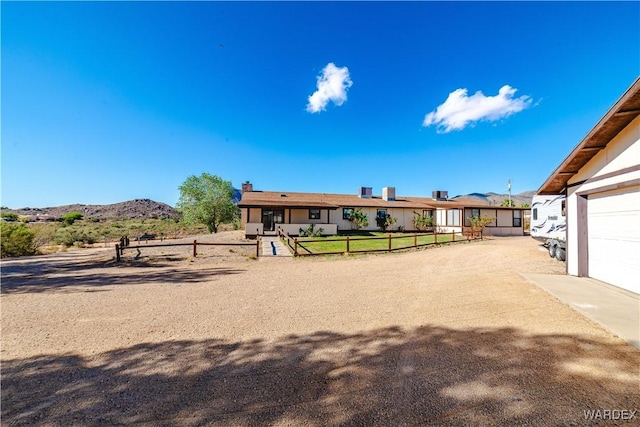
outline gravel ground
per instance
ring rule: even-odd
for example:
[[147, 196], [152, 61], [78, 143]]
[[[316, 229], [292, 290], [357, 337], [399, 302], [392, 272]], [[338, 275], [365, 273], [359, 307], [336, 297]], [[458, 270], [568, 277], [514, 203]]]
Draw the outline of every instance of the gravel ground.
[[[531, 237], [500, 238], [403, 253], [345, 257], [289, 258], [254, 258], [255, 248], [206, 247], [193, 260], [190, 247], [143, 249], [138, 260], [130, 250], [119, 265], [113, 261], [115, 250], [97, 248], [2, 262], [1, 324], [2, 328], [2, 425], [165, 425], [169, 426], [334, 425], [613, 425], [603, 419], [589, 419], [585, 411], [611, 410], [620, 425], [640, 425], [640, 413], [626, 412], [640, 409], [640, 352], [524, 279], [519, 272], [563, 274], [564, 266], [551, 258]], [[200, 241], [240, 241], [238, 232], [196, 237]]]

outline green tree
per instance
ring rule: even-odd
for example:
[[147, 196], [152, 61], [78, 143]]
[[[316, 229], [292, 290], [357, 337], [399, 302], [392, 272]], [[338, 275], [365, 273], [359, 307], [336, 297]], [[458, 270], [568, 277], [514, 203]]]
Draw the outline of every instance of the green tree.
[[519, 207], [519, 208], [526, 209], [530, 208], [530, 205], [526, 203], [522, 203]]
[[3, 222], [0, 225], [0, 253], [1, 258], [12, 257], [34, 255], [36, 251], [33, 239], [34, 239], [34, 233], [23, 224], [11, 224]]
[[509, 200], [508, 198], [503, 200], [500, 206], [505, 207], [515, 207], [515, 203], [513, 200]]
[[397, 218], [393, 217], [388, 214], [383, 215], [385, 216], [378, 216], [376, 219], [377, 225], [380, 230], [381, 231], [385, 231], [397, 222]]
[[230, 181], [226, 181], [215, 175], [211, 175], [207, 173], [203, 173], [199, 176], [189, 176], [186, 180], [179, 188], [181, 194], [177, 205], [178, 209], [182, 212], [185, 223], [189, 224], [198, 223], [206, 225], [210, 233], [217, 233], [219, 225], [223, 223], [232, 223], [239, 215], [239, 208], [233, 202], [233, 187]]

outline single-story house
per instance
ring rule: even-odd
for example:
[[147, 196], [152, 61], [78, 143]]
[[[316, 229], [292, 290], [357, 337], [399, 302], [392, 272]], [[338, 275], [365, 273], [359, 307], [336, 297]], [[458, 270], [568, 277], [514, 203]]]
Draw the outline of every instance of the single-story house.
[[278, 227], [292, 235], [298, 235], [300, 229], [305, 229], [311, 224], [323, 229], [323, 235], [334, 235], [354, 230], [354, 225], [349, 219], [351, 212], [358, 209], [368, 217], [368, 226], [361, 230], [374, 231], [378, 229], [376, 218], [386, 215], [396, 218], [397, 222], [390, 227], [390, 231], [402, 230], [415, 231], [414, 220], [415, 216], [425, 214], [433, 218], [434, 226], [438, 231], [462, 233], [463, 227], [471, 227], [469, 219], [474, 216], [484, 216], [496, 219], [485, 228], [485, 234], [503, 236], [524, 234], [523, 220], [525, 211], [520, 208], [513, 208], [464, 203], [445, 199], [443, 192], [434, 192], [435, 198], [417, 197], [395, 197], [395, 187], [384, 187], [380, 196], [373, 195], [371, 187], [361, 187], [357, 194], [334, 194], [267, 191], [255, 191], [251, 183], [247, 182], [242, 185], [242, 197], [238, 205], [241, 209], [243, 226], [247, 237], [274, 233]]
[[640, 90], [639, 77], [556, 169], [538, 190], [539, 194], [547, 195], [564, 194], [567, 198], [567, 273], [574, 276], [594, 278], [635, 293], [640, 293]]

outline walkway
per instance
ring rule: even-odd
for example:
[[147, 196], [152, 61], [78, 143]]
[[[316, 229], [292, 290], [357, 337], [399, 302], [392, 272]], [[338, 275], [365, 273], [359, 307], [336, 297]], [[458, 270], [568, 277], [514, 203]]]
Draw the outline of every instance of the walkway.
[[568, 275], [528, 274], [520, 274], [529, 281], [537, 285], [574, 309], [608, 329], [635, 347], [640, 348], [640, 304], [638, 295], [605, 283], [589, 278], [581, 278]]
[[262, 249], [261, 256], [268, 257], [291, 257], [293, 256], [291, 252], [281, 241], [278, 237], [274, 236], [261, 236], [262, 245]]

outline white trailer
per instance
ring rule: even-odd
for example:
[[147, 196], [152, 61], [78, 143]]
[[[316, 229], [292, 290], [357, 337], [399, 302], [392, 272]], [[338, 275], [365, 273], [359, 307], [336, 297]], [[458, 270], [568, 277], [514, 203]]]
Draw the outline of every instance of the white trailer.
[[548, 248], [549, 255], [561, 261], [566, 261], [566, 196], [562, 195], [535, 195], [532, 200], [531, 215], [531, 237], [542, 242], [544, 246]]

